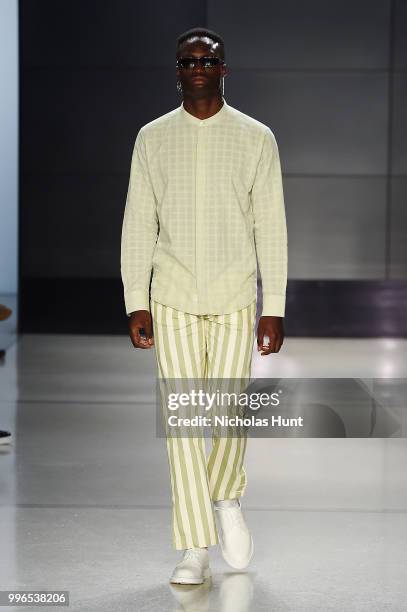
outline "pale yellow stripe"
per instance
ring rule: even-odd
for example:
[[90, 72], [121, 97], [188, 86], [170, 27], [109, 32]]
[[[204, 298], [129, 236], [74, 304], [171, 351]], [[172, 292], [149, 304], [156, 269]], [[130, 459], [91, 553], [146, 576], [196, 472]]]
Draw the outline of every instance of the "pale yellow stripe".
[[[162, 323], [164, 314], [164, 308], [160, 303], [154, 302], [154, 328], [155, 349], [157, 352], [157, 358], [159, 369], [159, 375], [163, 378], [169, 377], [169, 366], [166, 353], [164, 340]], [[176, 548], [181, 548], [183, 544], [180, 532], [180, 526], [178, 522], [178, 515], [179, 511], [177, 499], [179, 496], [179, 491], [173, 475], [174, 458], [172, 451], [171, 442], [167, 437], [167, 447], [173, 504], [173, 529], [174, 541]]]

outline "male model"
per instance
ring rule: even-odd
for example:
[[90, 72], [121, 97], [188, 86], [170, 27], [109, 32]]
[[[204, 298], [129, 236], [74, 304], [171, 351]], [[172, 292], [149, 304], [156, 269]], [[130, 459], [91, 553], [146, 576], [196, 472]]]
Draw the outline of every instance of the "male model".
[[[269, 127], [227, 104], [224, 95], [224, 78], [226, 73], [224, 42], [214, 31], [194, 27], [178, 37], [176, 55], [177, 87], [183, 98], [180, 106], [143, 126], [139, 131], [134, 146], [122, 232], [121, 267], [126, 311], [129, 316], [129, 331], [133, 346], [142, 349], [155, 348], [159, 377], [174, 379], [228, 379], [249, 380], [256, 318], [257, 280], [257, 261], [262, 279], [263, 305], [257, 332], [257, 348], [263, 356], [280, 351], [284, 336], [283, 323], [287, 277], [287, 233], [279, 153], [275, 138]], [[166, 437], [173, 506], [172, 519], [173, 547], [185, 551], [169, 581], [176, 583], [200, 584], [210, 575], [208, 546], [220, 543], [224, 559], [234, 568], [245, 569], [253, 554], [253, 540], [242, 513], [240, 499], [244, 494], [247, 482], [244, 461], [247, 437], [225, 437], [214, 434], [211, 452], [207, 460], [203, 437]]]

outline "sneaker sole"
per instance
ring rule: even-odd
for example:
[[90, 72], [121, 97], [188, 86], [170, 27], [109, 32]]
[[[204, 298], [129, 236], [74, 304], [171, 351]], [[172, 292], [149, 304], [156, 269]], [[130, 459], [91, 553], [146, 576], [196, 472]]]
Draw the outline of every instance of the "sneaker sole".
[[207, 578], [211, 577], [211, 572], [210, 568], [208, 568], [203, 571], [203, 577], [202, 579], [198, 578], [194, 579], [195, 578], [181, 578], [183, 577], [178, 578], [170, 579], [170, 583], [175, 584], [202, 584]]

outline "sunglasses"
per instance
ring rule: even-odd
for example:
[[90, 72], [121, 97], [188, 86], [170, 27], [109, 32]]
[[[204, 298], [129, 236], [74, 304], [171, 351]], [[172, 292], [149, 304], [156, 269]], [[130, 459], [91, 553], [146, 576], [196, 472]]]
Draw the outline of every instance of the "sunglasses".
[[199, 63], [203, 68], [208, 69], [212, 68], [220, 64], [224, 64], [224, 61], [217, 57], [211, 56], [213, 57], [202, 57], [198, 58], [192, 57], [184, 57], [177, 60], [176, 66], [182, 69], [191, 70], [195, 68]]

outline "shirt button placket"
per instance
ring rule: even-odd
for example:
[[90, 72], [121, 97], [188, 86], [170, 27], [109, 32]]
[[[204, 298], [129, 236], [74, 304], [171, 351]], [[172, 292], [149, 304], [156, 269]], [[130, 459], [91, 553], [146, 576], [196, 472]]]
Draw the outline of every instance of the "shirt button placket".
[[203, 284], [204, 277], [203, 268], [204, 263], [203, 259], [204, 247], [203, 240], [205, 224], [203, 216], [204, 204], [205, 165], [205, 145], [206, 131], [204, 122], [201, 120], [198, 126], [197, 143], [196, 168], [196, 213], [195, 218], [196, 224], [195, 231], [196, 239], [195, 243], [196, 249], [196, 278], [198, 298], [198, 306], [200, 310], [204, 305], [204, 297], [205, 288]]

